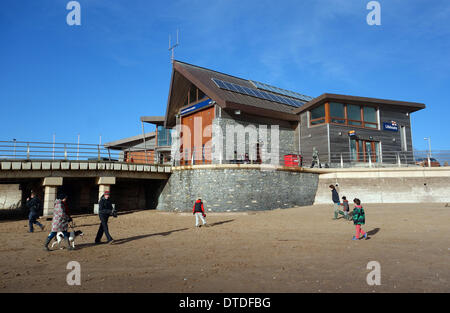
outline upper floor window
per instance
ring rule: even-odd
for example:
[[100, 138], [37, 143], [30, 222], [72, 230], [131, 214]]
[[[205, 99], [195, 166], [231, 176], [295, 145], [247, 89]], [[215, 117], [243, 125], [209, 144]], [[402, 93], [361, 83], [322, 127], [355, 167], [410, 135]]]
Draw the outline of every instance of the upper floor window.
[[325, 108], [324, 104], [321, 105], [315, 108], [310, 111], [310, 121], [311, 125], [313, 125], [325, 123]]
[[335, 102], [323, 103], [319, 106], [310, 110], [310, 126], [327, 123], [334, 123], [344, 125], [351, 125], [377, 129], [378, 127], [377, 109], [375, 107], [350, 104], [346, 104]]
[[207, 97], [205, 93], [203, 92], [198, 88], [194, 85], [192, 83], [187, 94], [184, 102], [184, 106], [188, 105], [189, 104], [194, 103]]

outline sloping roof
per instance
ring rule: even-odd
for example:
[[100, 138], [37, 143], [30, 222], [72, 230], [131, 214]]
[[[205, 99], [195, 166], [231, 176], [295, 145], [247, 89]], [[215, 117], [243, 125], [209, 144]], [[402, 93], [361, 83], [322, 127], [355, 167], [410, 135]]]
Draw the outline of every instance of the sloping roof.
[[190, 83], [192, 83], [205, 93], [221, 107], [224, 109], [239, 109], [250, 114], [278, 118], [284, 120], [298, 121], [298, 117], [295, 116], [294, 111], [295, 107], [280, 103], [250, 96], [222, 89], [218, 87], [211, 79], [214, 78], [246, 87], [256, 89], [249, 80], [244, 79], [178, 61], [174, 61], [173, 66], [171, 84], [165, 119], [166, 126], [171, 128], [175, 123], [175, 115], [184, 103]]
[[313, 107], [329, 101], [343, 102], [353, 104], [351, 103], [357, 104], [366, 103], [371, 104], [382, 105], [399, 106], [405, 108], [407, 108], [409, 112], [414, 112], [425, 108], [425, 104], [413, 102], [409, 102], [383, 99], [363, 97], [325, 93], [318, 97], [308, 102], [301, 107], [294, 110], [295, 114], [299, 114]]
[[[104, 144], [105, 147], [116, 150], [125, 150], [129, 148], [138, 149], [144, 149], [143, 136], [142, 134], [110, 142]], [[145, 134], [145, 148], [149, 150], [154, 149], [155, 145], [155, 140], [156, 132], [150, 132]]]

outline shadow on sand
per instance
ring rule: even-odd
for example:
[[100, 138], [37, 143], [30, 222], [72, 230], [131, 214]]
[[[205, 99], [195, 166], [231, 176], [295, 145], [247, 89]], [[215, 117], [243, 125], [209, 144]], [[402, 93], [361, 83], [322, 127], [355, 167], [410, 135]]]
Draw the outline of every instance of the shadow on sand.
[[[181, 228], [183, 229], [178, 229], [165, 232], [155, 233], [135, 236], [127, 238], [119, 239], [115, 240], [110, 244], [115, 245], [119, 245], [127, 243], [133, 241], [137, 240], [154, 236], [167, 236], [175, 232], [184, 231], [189, 229], [191, 228]], [[94, 246], [107, 244], [106, 242], [102, 242], [97, 244], [95, 243], [83, 243], [76, 245], [76, 250], [87, 248]], [[219, 225], [220, 225], [234, 221], [234, 219], [229, 220], [221, 221], [210, 224], [208, 224], [208, 227], [213, 227]], [[94, 224], [97, 225], [99, 224]]]
[[[368, 236], [372, 236], [376, 234], [380, 231], [380, 228], [375, 228], [369, 231], [367, 231]], [[367, 238], [370, 239], [370, 237]]]

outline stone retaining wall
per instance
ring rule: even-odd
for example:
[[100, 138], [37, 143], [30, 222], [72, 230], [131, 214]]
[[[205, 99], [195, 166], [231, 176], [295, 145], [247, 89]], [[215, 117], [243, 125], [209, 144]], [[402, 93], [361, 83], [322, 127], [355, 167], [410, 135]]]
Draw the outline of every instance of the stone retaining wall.
[[234, 166], [216, 165], [204, 166], [174, 167], [172, 174], [163, 189], [158, 202], [158, 210], [168, 211], [191, 212], [194, 199], [201, 198], [205, 201], [206, 211], [213, 212], [242, 211], [251, 210], [267, 210], [297, 206], [309, 205], [313, 204], [318, 182], [318, 175], [314, 173], [307, 173], [299, 169], [291, 169], [279, 167], [268, 167], [251, 165], [243, 166]]

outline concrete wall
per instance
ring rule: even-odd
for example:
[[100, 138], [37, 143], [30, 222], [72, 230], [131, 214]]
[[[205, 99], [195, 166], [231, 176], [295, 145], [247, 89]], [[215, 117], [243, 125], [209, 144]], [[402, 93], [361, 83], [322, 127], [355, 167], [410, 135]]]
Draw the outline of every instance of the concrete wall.
[[329, 185], [339, 183], [338, 189], [340, 197], [345, 196], [351, 202], [355, 197], [360, 199], [364, 203], [413, 203], [450, 202], [450, 168], [407, 168], [385, 169], [351, 169], [337, 170], [333, 173], [328, 173], [320, 174], [317, 192], [315, 197], [314, 204], [331, 203], [331, 193]]
[[22, 192], [20, 189], [20, 184], [0, 184], [0, 209], [17, 209], [21, 207], [22, 199]]
[[255, 210], [267, 210], [312, 204], [317, 187], [318, 175], [314, 173], [305, 173], [300, 170], [293, 170], [252, 165], [242, 166], [206, 165], [174, 168], [171, 176], [164, 187], [160, 196], [157, 209], [167, 211], [184, 211], [191, 212], [194, 199], [199, 198], [206, 200], [206, 209], [216, 212]]

